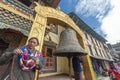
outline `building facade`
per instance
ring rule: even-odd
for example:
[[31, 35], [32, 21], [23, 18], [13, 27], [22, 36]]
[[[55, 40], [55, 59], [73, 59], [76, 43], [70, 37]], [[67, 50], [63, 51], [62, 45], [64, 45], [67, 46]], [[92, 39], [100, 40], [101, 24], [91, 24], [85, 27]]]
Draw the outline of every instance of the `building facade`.
[[[59, 0], [36, 0], [36, 4], [35, 5], [34, 0], [33, 1], [31, 0], [0, 0], [0, 56], [6, 50], [8, 50], [23, 46], [24, 45], [25, 45], [29, 35], [31, 28], [33, 24], [34, 19], [35, 21], [35, 16], [36, 14], [34, 9], [37, 4], [43, 6], [45, 6], [56, 9], [58, 4], [61, 1]], [[53, 52], [56, 47], [56, 46], [58, 43], [58, 34], [59, 36], [58, 29], [58, 25], [50, 22], [47, 22], [46, 24], [47, 28], [45, 32], [44, 39], [44, 43], [41, 44], [43, 45], [41, 51], [42, 53], [43, 51], [44, 63], [45, 63], [43, 71], [46, 73], [47, 72], [55, 72], [57, 71], [56, 64], [56, 59], [57, 58], [53, 57]], [[0, 66], [1, 68], [2, 70], [4, 66]], [[51, 35], [55, 37], [53, 38], [51, 38]], [[50, 28], [51, 28], [50, 31], [49, 28]], [[48, 29], [49, 31], [48, 33]], [[54, 39], [54, 43], [53, 41]]]
[[101, 36], [97, 33], [85, 23], [74, 13], [70, 12], [72, 13], [69, 13], [69, 15], [73, 20], [76, 24], [76, 26], [77, 24], [82, 31], [83, 31], [85, 39], [84, 42], [85, 40], [86, 44], [87, 51], [89, 54], [90, 61], [94, 72], [95, 77], [96, 75], [96, 80], [97, 80], [97, 79], [101, 74], [102, 76], [102, 72], [106, 70], [109, 70], [110, 66], [110, 62], [113, 60], [108, 47], [107, 46], [106, 42], [108, 41], [106, 40]]
[[114, 44], [110, 45], [112, 44], [107, 44], [110, 50], [112, 56], [114, 60], [113, 64], [115, 65], [113, 66], [117, 66], [115, 67], [120, 66], [120, 43], [115, 43], [117, 44]]

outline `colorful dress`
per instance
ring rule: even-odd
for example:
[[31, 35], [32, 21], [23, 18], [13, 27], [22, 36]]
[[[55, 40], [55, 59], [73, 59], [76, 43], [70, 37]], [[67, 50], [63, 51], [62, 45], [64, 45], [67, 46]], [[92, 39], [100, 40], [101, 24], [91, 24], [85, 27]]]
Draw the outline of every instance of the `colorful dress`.
[[18, 55], [20, 63], [20, 68], [21, 66], [22, 70], [28, 71], [28, 72], [35, 69], [35, 59], [34, 61], [35, 58], [39, 59], [39, 60], [42, 65], [43, 68], [44, 62], [43, 64], [43, 59], [42, 55], [39, 51], [35, 49], [31, 51], [30, 50], [27, 46], [23, 46], [21, 49], [23, 53]]
[[[19, 56], [15, 55], [15, 57], [12, 49], [11, 51], [9, 51], [5, 52], [1, 57], [0, 55], [0, 67], [4, 66], [2, 67], [6, 66], [5, 69], [2, 69], [2, 73], [0, 73], [0, 80], [34, 80], [34, 76], [35, 70], [34, 72], [35, 66], [34, 69], [30, 69], [30, 72], [29, 70], [27, 71], [21, 68], [23, 67], [19, 66], [21, 65], [20, 60], [22, 57], [22, 55], [17, 55]], [[39, 66], [39, 69], [41, 69], [43, 65], [43, 58], [41, 57], [39, 58], [40, 62], [38, 66]], [[21, 49], [24, 53], [24, 49], [27, 47], [25, 46], [24, 45]], [[31, 52], [30, 54], [28, 49], [28, 55], [31, 54]]]

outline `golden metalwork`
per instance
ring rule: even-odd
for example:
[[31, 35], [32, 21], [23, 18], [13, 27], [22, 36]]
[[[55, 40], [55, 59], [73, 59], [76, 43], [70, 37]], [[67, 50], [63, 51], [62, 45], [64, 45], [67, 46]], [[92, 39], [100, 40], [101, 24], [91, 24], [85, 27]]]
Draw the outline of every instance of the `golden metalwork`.
[[0, 7], [1, 7], [15, 14], [25, 18], [32, 21], [34, 20], [32, 16], [31, 15], [27, 15], [19, 11], [14, 7], [10, 5], [6, 5], [2, 3], [0, 3]]
[[[43, 44], [45, 31], [47, 22], [51, 21], [52, 22], [60, 25], [64, 27], [65, 28], [69, 28], [67, 27], [71, 28], [77, 32], [77, 34], [79, 41], [84, 40], [85, 40], [83, 36], [84, 33], [80, 30], [80, 29], [73, 21], [68, 15], [58, 10], [56, 10], [53, 8], [42, 6], [40, 6], [37, 2], [36, 4], [37, 6], [35, 8], [36, 15], [34, 20], [31, 16], [32, 15], [27, 15], [17, 10], [16, 9], [16, 8], [9, 5], [7, 5], [0, 3], [0, 7], [1, 7], [11, 12], [27, 19], [33, 21], [33, 23], [30, 33], [28, 37], [29, 40], [30, 37], [34, 37], [33, 36], [38, 38], [40, 43], [40, 45], [36, 48], [40, 50], [40, 51], [42, 50], [42, 46]], [[94, 74], [92, 69], [92, 65], [91, 64], [89, 55], [85, 56], [83, 58], [84, 60], [82, 61], [86, 64], [83, 65], [86, 70], [84, 70], [85, 74], [86, 80], [95, 80]], [[86, 51], [86, 46], [84, 41], [82, 41], [82, 46]]]
[[[37, 6], [35, 7], [36, 15], [35, 19], [33, 23], [33, 25], [31, 31], [29, 35], [29, 38], [33, 36], [38, 37], [40, 43], [39, 47], [37, 47], [41, 52], [43, 43], [44, 37], [44, 35], [46, 27], [47, 22], [51, 21], [53, 23], [57, 23], [55, 24], [61, 25], [66, 28], [67, 27], [71, 28], [77, 32], [79, 39], [83, 38], [84, 38], [83, 35], [83, 33], [80, 29], [73, 21], [70, 17], [62, 12], [49, 7], [42, 6], [37, 3], [36, 4]], [[88, 62], [83, 66], [88, 69], [84, 71], [86, 72], [84, 73], [86, 73], [85, 76], [86, 78], [87, 76], [90, 77], [85, 79], [88, 80], [95, 80], [94, 74], [92, 68], [92, 66], [90, 62], [90, 58], [89, 55], [85, 56], [84, 59], [85, 61], [83, 62]], [[82, 45], [85, 49], [86, 51], [86, 46], [83, 44], [85, 44], [84, 41], [83, 41]], [[81, 39], [83, 40], [85, 39]]]

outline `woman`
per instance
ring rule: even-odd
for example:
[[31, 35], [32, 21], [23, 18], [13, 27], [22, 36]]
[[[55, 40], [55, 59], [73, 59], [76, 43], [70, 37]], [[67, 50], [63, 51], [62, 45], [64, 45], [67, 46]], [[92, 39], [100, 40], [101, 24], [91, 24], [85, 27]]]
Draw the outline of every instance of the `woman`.
[[2, 75], [1, 77], [0, 75], [0, 80], [33, 80], [34, 78], [34, 73], [36, 68], [40, 70], [43, 66], [43, 59], [42, 55], [39, 51], [34, 48], [38, 45], [39, 45], [39, 42], [37, 38], [35, 37], [33, 37], [28, 40], [28, 44], [19, 49], [15, 49], [14, 51], [9, 52], [5, 52], [0, 58], [0, 65], [4, 64], [4, 63], [8, 64], [7, 71], [5, 71]]
[[110, 76], [112, 79], [113, 80], [120, 80], [120, 76], [117, 70], [112, 66], [109, 70], [108, 73], [109, 71]]

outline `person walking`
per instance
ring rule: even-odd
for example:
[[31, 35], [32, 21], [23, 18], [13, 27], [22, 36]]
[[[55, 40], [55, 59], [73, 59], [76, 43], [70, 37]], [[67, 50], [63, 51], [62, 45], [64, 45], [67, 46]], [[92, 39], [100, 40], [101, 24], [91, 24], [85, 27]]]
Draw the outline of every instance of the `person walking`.
[[83, 76], [83, 72], [81, 64], [82, 63], [82, 59], [80, 57], [76, 56], [72, 58], [72, 63], [74, 72], [75, 80], [84, 80]]
[[111, 67], [108, 72], [110, 76], [111, 79], [114, 80], [120, 80], [120, 75], [118, 71], [112, 66]]

